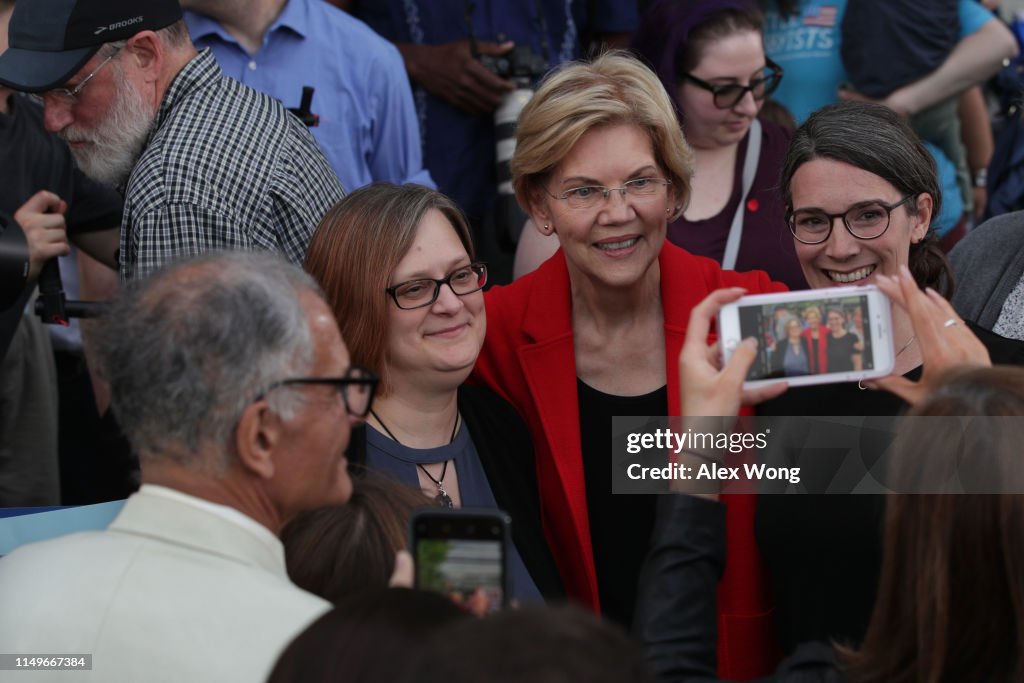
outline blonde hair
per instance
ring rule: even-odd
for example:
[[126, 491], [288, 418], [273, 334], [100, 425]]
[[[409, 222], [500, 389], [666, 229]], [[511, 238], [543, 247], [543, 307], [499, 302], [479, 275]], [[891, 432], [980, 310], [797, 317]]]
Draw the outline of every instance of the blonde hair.
[[592, 128], [616, 124], [633, 124], [644, 130], [650, 139], [657, 163], [671, 182], [676, 198], [671, 220], [679, 218], [688, 203], [693, 166], [692, 152], [683, 135], [672, 101], [656, 75], [635, 58], [623, 51], [609, 51], [591, 62], [569, 62], [549, 74], [521, 113], [517, 131], [516, 151], [510, 163], [516, 197], [523, 209], [528, 210], [532, 193], [542, 186], [551, 170], [566, 157], [580, 138]]
[[816, 305], [809, 305], [803, 309], [801, 316], [806, 320], [813, 314], [817, 316], [819, 320], [823, 320], [822, 310]]

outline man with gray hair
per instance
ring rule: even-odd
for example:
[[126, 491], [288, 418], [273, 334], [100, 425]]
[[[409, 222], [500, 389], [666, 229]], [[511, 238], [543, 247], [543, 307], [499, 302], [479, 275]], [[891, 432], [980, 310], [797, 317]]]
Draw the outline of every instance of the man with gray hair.
[[[96, 339], [102, 372], [111, 388], [113, 410], [141, 460], [143, 484], [106, 531], [81, 533], [21, 547], [0, 560], [0, 641], [8, 653], [91, 655], [92, 678], [99, 681], [263, 681], [284, 645], [330, 605], [289, 583], [278, 531], [301, 510], [344, 503], [352, 492], [345, 455], [352, 428], [369, 412], [377, 378], [352, 364], [336, 323], [316, 284], [305, 273], [276, 256], [252, 252], [223, 252], [166, 268], [116, 302], [106, 316]], [[80, 671], [70, 671], [68, 680], [82, 680]]]
[[0, 56], [0, 85], [42, 95], [45, 125], [67, 141], [80, 167], [93, 178], [124, 189], [125, 203], [121, 231], [108, 231], [110, 263], [119, 244], [121, 280], [145, 276], [163, 264], [180, 257], [218, 249], [261, 249], [279, 251], [300, 265], [315, 226], [330, 207], [344, 195], [341, 185], [306, 127], [275, 100], [224, 76], [208, 49], [198, 53], [190, 40], [178, 0], [34, 0], [16, 4], [9, 26], [9, 49]]

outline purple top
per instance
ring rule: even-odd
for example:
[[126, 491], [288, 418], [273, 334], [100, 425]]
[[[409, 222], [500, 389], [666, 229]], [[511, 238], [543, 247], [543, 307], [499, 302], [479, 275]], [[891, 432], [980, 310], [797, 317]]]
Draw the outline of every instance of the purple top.
[[[762, 120], [762, 147], [756, 175], [745, 204], [743, 232], [735, 267], [735, 271], [764, 270], [773, 280], [785, 283], [791, 290], [806, 289], [807, 285], [796, 257], [793, 238], [784, 220], [784, 208], [779, 188], [780, 169], [791, 138], [790, 132], [780, 126]], [[749, 134], [740, 142], [735, 165], [732, 195], [723, 209], [716, 216], [696, 221], [689, 221], [682, 217], [669, 225], [667, 238], [673, 243], [695, 254], [722, 261], [731, 225], [741, 197], [742, 187], [741, 178]]]

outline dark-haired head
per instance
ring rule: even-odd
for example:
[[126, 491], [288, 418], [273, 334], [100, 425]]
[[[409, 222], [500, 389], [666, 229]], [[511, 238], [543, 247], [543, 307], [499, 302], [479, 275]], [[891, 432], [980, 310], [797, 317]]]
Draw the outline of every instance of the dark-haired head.
[[284, 546], [289, 577], [297, 586], [337, 604], [352, 595], [386, 587], [394, 568], [396, 552], [406, 547], [409, 520], [414, 509], [433, 504], [422, 492], [384, 475], [370, 471], [353, 478], [353, 494], [345, 506], [322, 508], [301, 514], [284, 527], [281, 536]]
[[[904, 119], [888, 108], [876, 104], [860, 102], [846, 102], [827, 106], [815, 112], [796, 131], [782, 167], [780, 185], [787, 211], [793, 210], [794, 176], [801, 166], [814, 160], [824, 159], [843, 163], [877, 176], [897, 190], [899, 196], [913, 198], [904, 205], [907, 212], [916, 216], [924, 203], [930, 206], [930, 216], [937, 216], [941, 208], [941, 194], [934, 160]], [[930, 229], [922, 239], [912, 241], [907, 264], [919, 285], [933, 287], [948, 297], [952, 289], [952, 275], [934, 232]]]
[[616, 627], [577, 607], [530, 606], [517, 610], [507, 610], [481, 619], [457, 623], [434, 633], [431, 643], [419, 651], [421, 660], [413, 663], [402, 683], [474, 683], [478, 681], [493, 683], [563, 683], [567, 681], [585, 681], [592, 683], [651, 683], [655, 681], [637, 644]]
[[762, 33], [763, 16], [752, 0], [694, 0], [683, 2], [676, 0], [657, 0], [646, 9], [629, 48], [655, 71], [667, 91], [674, 96], [680, 84], [681, 74], [688, 73], [698, 65], [705, 47], [712, 42], [736, 32], [747, 31]]
[[935, 391], [911, 412], [894, 445], [893, 483], [902, 490], [913, 490], [924, 480], [945, 483], [969, 478], [1005, 495], [895, 493], [887, 500], [883, 568], [875, 609], [861, 650], [843, 652], [852, 680], [861, 683], [980, 680], [991, 681], [1020, 681], [1024, 673], [1024, 549], [1019, 541], [1024, 535], [1024, 470], [1020, 447], [1024, 417], [1024, 367], [959, 368], [946, 374]]
[[931, 394], [910, 413], [916, 416], [991, 416], [1024, 417], [1024, 367], [993, 366], [986, 368], [960, 368], [949, 371]]
[[652, 65], [666, 90], [671, 96], [689, 143], [696, 149], [716, 149], [738, 145], [760, 112], [767, 96], [777, 87], [782, 75], [780, 69], [766, 59], [762, 34], [763, 17], [757, 7], [749, 0], [695, 0], [687, 2], [659, 0], [645, 14], [632, 46], [633, 51]]
[[348, 683], [372, 683], [397, 680], [407, 663], [429, 640], [431, 633], [454, 622], [470, 617], [446, 598], [434, 593], [400, 588], [384, 588], [351, 595], [297, 636], [280, 656], [267, 683], [332, 683], [339, 680]]

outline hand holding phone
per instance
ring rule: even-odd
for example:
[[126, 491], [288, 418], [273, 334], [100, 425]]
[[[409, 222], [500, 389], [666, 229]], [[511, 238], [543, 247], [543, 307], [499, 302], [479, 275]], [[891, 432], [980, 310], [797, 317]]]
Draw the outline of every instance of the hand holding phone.
[[431, 508], [415, 510], [411, 522], [411, 548], [415, 563], [415, 587], [441, 593], [476, 614], [496, 611], [507, 604], [509, 575], [507, 558], [510, 539], [510, 517], [500, 510]]
[[901, 308], [909, 315], [923, 363], [923, 372], [920, 380], [915, 382], [901, 376], [884, 377], [870, 383], [869, 387], [890, 391], [912, 405], [916, 405], [931, 393], [935, 385], [950, 368], [958, 366], [991, 366], [991, 360], [987, 348], [973, 333], [948, 301], [932, 289], [921, 290], [906, 267], [902, 265], [898, 274], [891, 277], [881, 275], [876, 278], [880, 288]]
[[681, 415], [690, 417], [729, 416], [737, 415], [741, 405], [753, 405], [781, 394], [787, 388], [784, 382], [778, 382], [744, 391], [743, 382], [750, 364], [756, 359], [757, 349], [740, 342], [726, 364], [722, 363], [718, 345], [708, 348], [707, 341], [713, 322], [723, 307], [734, 302], [742, 296], [746, 290], [736, 287], [714, 291], [691, 311], [685, 340], [679, 360]]

